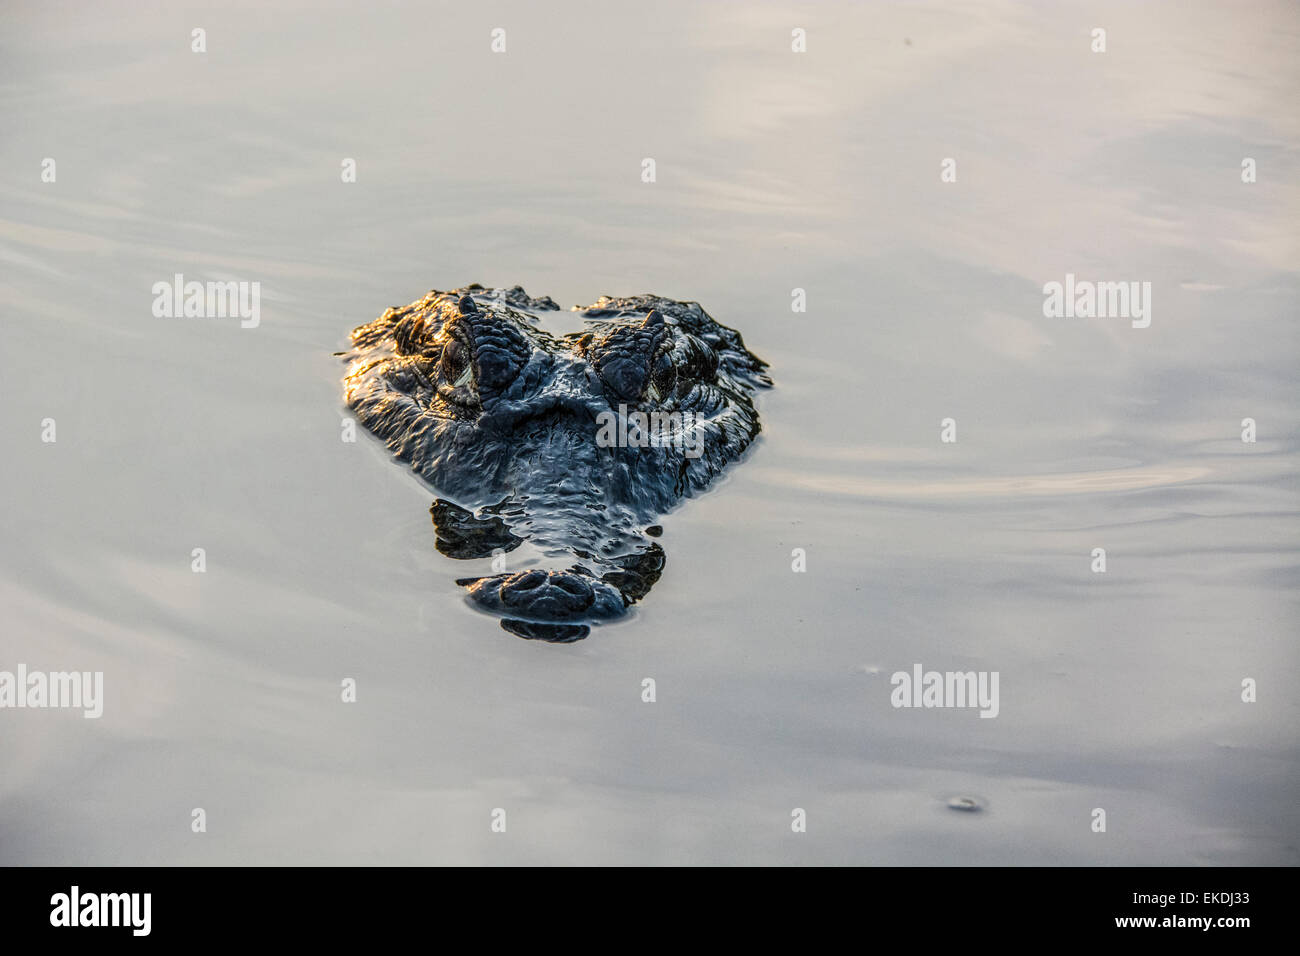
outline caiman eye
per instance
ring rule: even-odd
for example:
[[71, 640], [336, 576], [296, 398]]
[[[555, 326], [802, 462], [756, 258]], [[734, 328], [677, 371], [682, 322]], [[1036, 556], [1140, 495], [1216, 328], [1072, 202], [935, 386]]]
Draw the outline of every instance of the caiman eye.
[[451, 338], [444, 347], [439, 365], [440, 371], [440, 393], [447, 397], [465, 404], [473, 404], [475, 387], [472, 357], [466, 344], [457, 338]]
[[659, 402], [672, 395], [676, 387], [677, 379], [677, 368], [671, 352], [665, 351], [659, 354], [651, 368], [645, 391], [646, 399], [653, 402]]
[[653, 309], [639, 325], [621, 324], [600, 335], [593, 345], [594, 357], [592, 361], [611, 402], [663, 401], [674, 393], [677, 371], [670, 350], [672, 341], [662, 315]]

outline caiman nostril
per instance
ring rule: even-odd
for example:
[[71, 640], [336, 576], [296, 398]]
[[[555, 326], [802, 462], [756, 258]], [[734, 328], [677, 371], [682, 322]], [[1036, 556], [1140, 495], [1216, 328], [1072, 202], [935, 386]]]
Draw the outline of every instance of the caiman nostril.
[[520, 593], [536, 589], [546, 583], [548, 574], [539, 570], [532, 570], [508, 579], [502, 585], [503, 595], [508, 589], [516, 593]]
[[552, 577], [550, 583], [554, 586], [563, 590], [576, 597], [586, 597], [589, 601], [593, 591], [591, 585], [581, 577], [569, 574], [560, 574]]

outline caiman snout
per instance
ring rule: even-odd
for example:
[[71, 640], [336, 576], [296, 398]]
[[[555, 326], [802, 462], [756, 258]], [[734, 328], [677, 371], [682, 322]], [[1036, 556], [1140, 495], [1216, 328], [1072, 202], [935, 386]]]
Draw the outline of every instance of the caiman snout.
[[558, 622], [612, 618], [625, 613], [627, 604], [618, 589], [605, 582], [574, 571], [532, 569], [524, 571], [474, 579], [464, 579], [456, 583], [468, 588], [470, 599], [484, 610], [525, 620], [545, 622]]
[[512, 611], [547, 618], [561, 619], [586, 611], [594, 603], [595, 591], [584, 576], [569, 572], [544, 571], [535, 569], [511, 575], [502, 582], [499, 591], [501, 603]]

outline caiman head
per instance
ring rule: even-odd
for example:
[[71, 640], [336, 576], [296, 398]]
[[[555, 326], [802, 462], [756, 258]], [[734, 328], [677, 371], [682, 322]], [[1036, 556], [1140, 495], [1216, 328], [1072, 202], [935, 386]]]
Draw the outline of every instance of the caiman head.
[[[665, 565], [655, 520], [682, 499], [704, 489], [749, 446], [760, 430], [752, 393], [769, 382], [763, 362], [746, 349], [739, 333], [714, 321], [699, 305], [652, 295], [603, 299], [580, 311], [585, 330], [557, 337], [538, 327], [539, 314], [559, 308], [548, 297], [531, 298], [519, 287], [507, 291], [473, 285], [448, 292], [437, 291], [354, 330], [344, 384], [345, 400], [358, 419], [439, 494], [431, 509], [439, 551], [454, 558], [494, 557], [499, 574], [460, 580], [475, 605], [502, 618], [502, 626], [519, 636], [561, 642], [587, 637], [590, 624], [617, 618], [650, 590]], [[509, 572], [505, 554], [527, 545], [528, 559]]]

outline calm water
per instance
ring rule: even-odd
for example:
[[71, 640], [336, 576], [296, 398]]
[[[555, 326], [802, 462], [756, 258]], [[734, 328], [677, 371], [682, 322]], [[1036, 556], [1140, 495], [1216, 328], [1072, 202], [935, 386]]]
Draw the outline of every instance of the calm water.
[[[1300, 15], [1294, 5], [754, 5], [569, 5], [372, 4], [364, 11], [275, 4], [66, 6], [7, 4], [0, 36], [0, 298], [4, 319], [0, 668], [104, 671], [105, 712], [0, 710], [0, 863], [1297, 863], [1297, 846], [1297, 422]], [[477, 281], [551, 295], [565, 306], [643, 290], [699, 301], [771, 364], [777, 387], [760, 397], [765, 439], [715, 490], [664, 517], [667, 572], [632, 618], [567, 648], [520, 641], [465, 606], [452, 578], [488, 569], [434, 551], [427, 490], [372, 442], [342, 443], [339, 350], [351, 328], [428, 291]], [[914, 666], [1000, 673], [1000, 715], [890, 707], [890, 674]], [[180, 271], [189, 279], [261, 282], [261, 324], [153, 317], [151, 285]], [[1065, 277], [1152, 283], [1152, 321], [1043, 317], [1043, 285]], [[954, 795], [982, 801], [976, 814], [947, 809]], [[790, 52], [792, 28], [807, 29], [807, 53]], [[1107, 29], [1107, 53], [1089, 51], [1095, 26]], [[192, 28], [206, 29], [207, 53], [190, 52]], [[807, 833], [790, 832], [794, 807], [808, 811]], [[943, 158], [957, 159], [957, 182], [939, 181]], [[506, 29], [506, 53], [490, 52], [492, 27]], [[357, 183], [340, 182], [343, 158], [357, 160]], [[958, 442], [940, 443], [940, 420], [952, 417]], [[496, 807], [508, 810], [506, 834], [488, 829]], [[1258, 182], [1242, 184], [1242, 158], [1257, 161]], [[1241, 702], [1242, 679], [1258, 681], [1258, 702]], [[207, 811], [207, 833], [190, 832], [194, 807]], [[339, 702], [346, 677], [357, 680], [357, 703]], [[656, 159], [657, 182], [641, 182], [642, 158]], [[1090, 830], [1094, 807], [1107, 810], [1107, 833]], [[57, 443], [40, 441], [44, 418], [56, 419]]]

